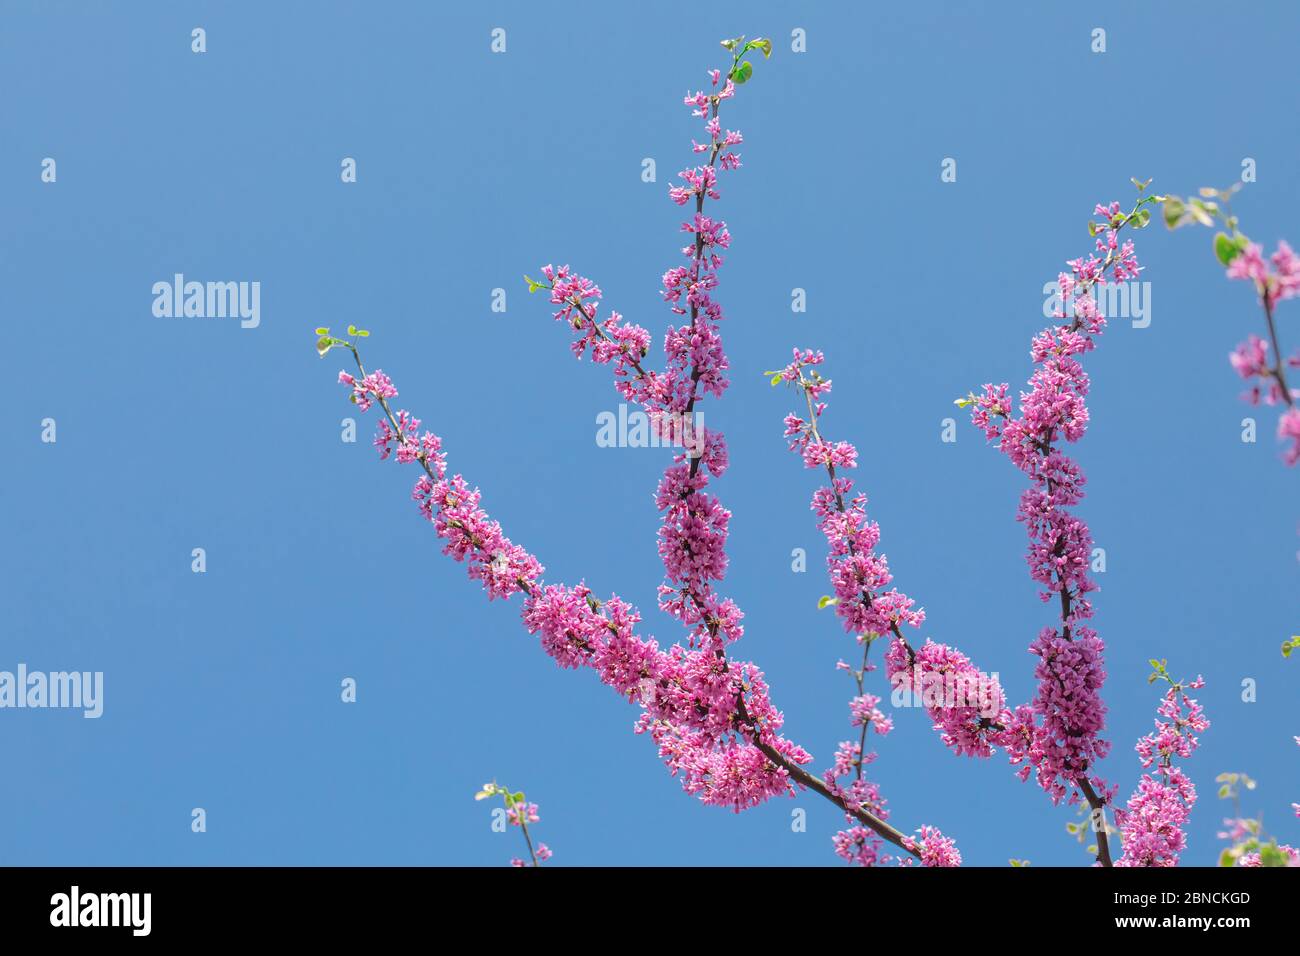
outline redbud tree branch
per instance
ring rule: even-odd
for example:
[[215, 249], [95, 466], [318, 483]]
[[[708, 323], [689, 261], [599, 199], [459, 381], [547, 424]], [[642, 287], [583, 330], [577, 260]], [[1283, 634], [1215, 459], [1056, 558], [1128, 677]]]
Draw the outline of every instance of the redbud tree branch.
[[[783, 755], [761, 739], [761, 733], [748, 712], [742, 691], [736, 698], [736, 716], [745, 729], [747, 738], [774, 764], [800, 785], [817, 793], [895, 846], [919, 858], [920, 853], [901, 832], [864, 808], [851, 806], [820, 779]], [[590, 328], [604, 341], [613, 342], [603, 325], [595, 320], [595, 305], [589, 310], [580, 295], [567, 298], [566, 303], [577, 309], [582, 319], [573, 324], [579, 329]], [[711, 638], [717, 638], [720, 622], [707, 611], [708, 604], [688, 581], [683, 593], [700, 611]], [[691, 284], [700, 282], [706, 244], [702, 231], [696, 230], [691, 268]], [[699, 364], [693, 364], [690, 374], [690, 391], [685, 407], [685, 415], [688, 419], [694, 412], [699, 399], [698, 386], [703, 374]], [[706, 168], [714, 169], [724, 146], [723, 141], [715, 137], [710, 147]], [[708, 116], [715, 121], [719, 118], [722, 97], [715, 94], [709, 97]], [[645, 370], [637, 356], [629, 354], [627, 362], [642, 380], [654, 374]], [[700, 311], [698, 300], [690, 302], [690, 323], [692, 331], [699, 327]], [[694, 206], [697, 217], [703, 213], [707, 189], [701, 188], [696, 191]], [[692, 455], [688, 473], [693, 479], [701, 466], [702, 455]], [[729, 667], [722, 641], [718, 641], [715, 653], [725, 668]], [[530, 280], [530, 286], [549, 287], [546, 283]]]

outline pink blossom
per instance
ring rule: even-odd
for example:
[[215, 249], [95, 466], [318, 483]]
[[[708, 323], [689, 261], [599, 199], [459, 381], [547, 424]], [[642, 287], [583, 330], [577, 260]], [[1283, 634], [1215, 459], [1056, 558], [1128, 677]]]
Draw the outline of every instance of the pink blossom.
[[1185, 690], [1202, 688], [1205, 682], [1200, 677], [1186, 685], [1172, 682], [1157, 708], [1156, 731], [1140, 739], [1135, 747], [1143, 768], [1156, 767], [1155, 773], [1144, 774], [1124, 810], [1116, 810], [1115, 816], [1121, 831], [1123, 854], [1115, 866], [1175, 866], [1186, 844], [1184, 826], [1197, 797], [1194, 785], [1172, 761], [1187, 758], [1198, 748], [1197, 735], [1210, 726], [1202, 707]]
[[982, 395], [972, 397], [972, 421], [1032, 482], [1021, 495], [1017, 518], [1027, 529], [1029, 545], [1026, 556], [1031, 577], [1042, 586], [1041, 598], [1060, 604], [1060, 626], [1044, 628], [1029, 649], [1039, 659], [1034, 672], [1040, 684], [1032, 702], [1012, 709], [997, 737], [1026, 780], [1031, 774], [1054, 801], [1079, 799], [1080, 791], [1090, 787], [1104, 803], [1113, 791], [1089, 770], [1110, 748], [1100, 736], [1107, 713], [1099, 692], [1105, 676], [1102, 639], [1084, 623], [1093, 615], [1089, 595], [1097, 589], [1089, 574], [1093, 539], [1085, 522], [1067, 510], [1082, 501], [1085, 478], [1076, 464], [1055, 446], [1060, 442], [1078, 442], [1090, 422], [1086, 399], [1091, 385], [1079, 359], [1095, 348], [1094, 337], [1104, 332], [1105, 321], [1093, 292], [1100, 283], [1135, 279], [1141, 271], [1131, 242], [1120, 242], [1116, 234], [1127, 218], [1118, 202], [1096, 205], [1095, 214], [1103, 216], [1092, 255], [1067, 262], [1070, 271], [1057, 276], [1060, 304], [1055, 316], [1063, 322], [1040, 331], [1030, 346], [1035, 367], [1027, 392], [1020, 393], [1018, 415], [1010, 406], [1006, 385], [985, 384]]
[[1249, 379], [1266, 373], [1268, 366], [1268, 344], [1258, 336], [1251, 334], [1245, 342], [1241, 343], [1229, 357], [1231, 365], [1243, 379]]
[[1291, 442], [1290, 446], [1285, 449], [1283, 455], [1284, 460], [1288, 466], [1293, 466], [1300, 461], [1300, 408], [1293, 407], [1285, 411], [1279, 419], [1278, 432], [1279, 440]]
[[539, 822], [538, 806], [534, 803], [512, 806], [507, 809], [507, 818], [510, 824], [520, 827], [524, 822], [533, 823]]
[[946, 837], [936, 828], [924, 825], [920, 830], [920, 838], [907, 837], [904, 842], [907, 847], [919, 851], [921, 865], [929, 867], [959, 867], [963, 859], [953, 840]]
[[1226, 271], [1227, 278], [1253, 281], [1260, 296], [1271, 307], [1280, 301], [1300, 295], [1300, 258], [1285, 241], [1280, 241], [1277, 249], [1265, 263], [1261, 246], [1256, 243], [1248, 243], [1245, 249], [1233, 258]]
[[[1300, 849], [1285, 844], [1279, 844], [1277, 849], [1286, 855], [1288, 861], [1286, 865], [1290, 867], [1300, 867]], [[1243, 854], [1237, 862], [1238, 867], [1262, 867], [1261, 854], [1257, 851]]]

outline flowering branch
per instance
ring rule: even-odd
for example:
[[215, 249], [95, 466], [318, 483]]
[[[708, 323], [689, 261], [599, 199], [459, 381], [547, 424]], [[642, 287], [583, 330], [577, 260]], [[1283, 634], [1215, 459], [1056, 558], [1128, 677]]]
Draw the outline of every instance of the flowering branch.
[[[732, 148], [744, 141], [740, 133], [720, 127], [720, 106], [751, 73], [741, 58], [748, 49], [770, 53], [770, 42], [736, 39], [722, 44], [733, 52], [733, 64], [719, 92], [687, 94], [684, 102], [705, 124], [708, 143], [692, 143], [695, 153], [709, 153], [705, 164], [681, 172], [682, 185], [670, 187], [669, 196], [679, 206], [694, 201], [694, 218], [681, 226], [694, 240], [682, 250], [691, 262], [663, 274], [664, 296], [676, 314], [690, 316], [688, 325], [670, 330], [664, 345], [669, 360], [663, 373], [647, 372], [642, 364], [649, 348], [650, 334], [614, 312], [603, 322], [596, 319], [601, 292], [597, 284], [565, 267], [544, 266], [541, 279], [525, 278], [531, 291], [546, 289], [558, 310], [554, 315], [579, 334], [572, 348], [578, 359], [590, 348], [593, 362], [614, 365], [615, 384], [623, 398], [641, 405], [656, 431], [671, 443], [689, 445], [691, 454], [677, 456], [659, 485], [657, 503], [664, 516], [659, 538], [667, 579], [660, 589], [660, 608], [690, 628], [689, 647], [711, 654], [721, 675], [732, 673], [725, 648], [742, 636], [741, 613], [732, 601], [718, 597], [711, 582], [722, 579], [726, 568], [725, 544], [730, 513], [704, 491], [711, 477], [719, 477], [728, 466], [724, 436], [696, 424], [696, 409], [703, 392], [720, 398], [727, 386], [727, 362], [717, 327], [724, 314], [711, 294], [731, 238], [725, 224], [704, 215], [705, 198], [719, 199], [717, 171], [738, 169], [741, 161]], [[811, 758], [800, 748], [767, 737], [765, 724], [743, 692], [727, 699], [727, 724], [740, 730], [744, 741], [797, 785], [816, 791], [882, 837], [905, 850], [907, 838], [839, 788], [808, 773], [801, 765]], [[701, 772], [701, 747], [714, 741], [685, 737], [669, 723], [651, 721], [640, 726], [651, 733], [674, 773], [682, 772], [688, 790], [700, 793], [705, 802], [716, 802], [714, 757], [705, 758]], [[737, 809], [752, 802], [758, 794], [727, 797]], [[722, 71], [709, 73], [716, 88]]]
[[[972, 408], [972, 419], [1031, 480], [1017, 516], [1028, 527], [1030, 575], [1059, 600], [1059, 626], [1045, 628], [1031, 646], [1040, 687], [1032, 703], [1010, 709], [1000, 684], [953, 648], [928, 640], [916, 649], [901, 626], [920, 627], [925, 612], [894, 587], [885, 556], [874, 552], [881, 534], [843, 471], [856, 466], [857, 450], [847, 442], [828, 442], [818, 426], [831, 383], [820, 376], [821, 353], [795, 350], [793, 362], [771, 377], [801, 390], [809, 418], [786, 417], [786, 436], [809, 468], [824, 468], [830, 484], [815, 491], [812, 506], [829, 546], [828, 567], [835, 596], [826, 598], [862, 647], [862, 665], [851, 673], [858, 690], [849, 707], [858, 740], [841, 742], [833, 766], [820, 777], [806, 769], [812, 755], [779, 733], [784, 721], [757, 666], [731, 657], [728, 648], [743, 636], [742, 611], [715, 586], [725, 577], [730, 513], [707, 488], [729, 466], [725, 437], [696, 418], [704, 396], [721, 397], [730, 383], [719, 328], [724, 312], [713, 295], [731, 235], [724, 223], [704, 214], [706, 198], [718, 200], [718, 173], [739, 168], [740, 133], [720, 127], [719, 108], [753, 75], [747, 52], [771, 53], [770, 41], [725, 40], [733, 61], [727, 72], [709, 71], [715, 92], [687, 94], [684, 102], [703, 123], [708, 141], [692, 145], [705, 162], [683, 172], [668, 194], [678, 206], [694, 202], [685, 264], [664, 272], [662, 294], [675, 314], [690, 317], [665, 335], [665, 369], [647, 370], [651, 334], [614, 312], [600, 320], [601, 288], [565, 266], [546, 265], [528, 290], [547, 290], [557, 318], [572, 329], [574, 357], [611, 365], [618, 394], [644, 409], [657, 435], [680, 448], [657, 486], [658, 548], [665, 570], [658, 607], [685, 625], [688, 641], [665, 648], [636, 634], [641, 615], [615, 594], [601, 601], [584, 585], [544, 584], [544, 568], [530, 552], [512, 543], [480, 506], [481, 494], [458, 474], [449, 478], [440, 439], [392, 401], [398, 390], [382, 371], [366, 372], [356, 345], [318, 328], [318, 352], [347, 348], [359, 373], [339, 372], [361, 412], [377, 404], [382, 413], [374, 443], [380, 455], [422, 467], [412, 495], [444, 545], [494, 599], [523, 592], [523, 623], [562, 668], [587, 667], [642, 711], [635, 729], [651, 736], [672, 774], [704, 803], [740, 811], [801, 788], [812, 790], [844, 812], [851, 826], [833, 838], [837, 854], [864, 866], [890, 860], [879, 851], [886, 841], [926, 866], [959, 865], [962, 857], [951, 840], [929, 825], [908, 837], [888, 823], [885, 801], [864, 770], [876, 755], [864, 753], [870, 727], [883, 735], [893, 727], [865, 686], [871, 643], [889, 634], [885, 663], [891, 684], [918, 697], [948, 746], [958, 754], [988, 757], [999, 746], [1057, 802], [1084, 800], [1093, 810], [1099, 864], [1112, 864], [1104, 808], [1115, 792], [1090, 770], [1110, 748], [1098, 735], [1104, 726], [1102, 640], [1084, 623], [1091, 617], [1088, 528], [1067, 510], [1082, 499], [1083, 474], [1055, 445], [1079, 440], [1086, 428], [1088, 379], [1076, 357], [1091, 350], [1105, 323], [1092, 294], [1096, 284], [1135, 278], [1140, 271], [1130, 243], [1115, 238], [1124, 226], [1145, 227], [1155, 196], [1143, 196], [1128, 213], [1116, 203], [1096, 207], [1104, 221], [1090, 226], [1100, 256], [1076, 259], [1059, 278], [1062, 320], [1035, 337], [1031, 354], [1038, 367], [1014, 417], [1005, 383], [957, 401]], [[492, 783], [479, 797], [501, 793], [521, 826], [534, 866], [550, 854], [535, 851], [527, 828], [536, 808]], [[1141, 858], [1142, 837], [1126, 811], [1134, 849], [1125, 841], [1125, 860]], [[1167, 766], [1161, 784], [1178, 788]], [[353, 339], [369, 334], [349, 326]]]
[[[820, 400], [832, 387], [814, 367], [825, 361], [821, 352], [794, 350], [792, 361], [781, 371], [767, 372], [773, 386], [786, 382], [801, 390], [807, 407], [807, 421], [792, 414], [785, 418], [785, 436], [808, 468], [824, 468], [831, 485], [816, 490], [811, 505], [829, 545], [828, 568], [836, 595], [823, 598], [820, 606], [835, 606], [847, 629], [863, 647], [862, 669], [852, 672], [859, 694], [849, 703], [853, 724], [861, 727], [858, 744], [841, 742], [834, 767], [825, 774], [826, 783], [854, 801], [874, 805], [883, 816], [884, 802], [877, 785], [863, 778], [863, 767], [877, 756], [864, 751], [869, 726], [882, 735], [892, 730], [892, 721], [878, 710], [879, 697], [866, 693], [864, 681], [871, 644], [880, 636], [891, 632], [895, 637], [886, 660], [893, 680], [901, 652], [910, 668], [919, 660], [899, 629], [900, 622], [916, 627], [925, 619], [923, 610], [913, 610], [913, 601], [896, 589], [882, 591], [892, 580], [885, 557], [873, 551], [880, 538], [879, 527], [866, 519], [864, 494], [845, 501], [853, 492], [853, 481], [837, 474], [837, 470], [857, 467], [857, 449], [848, 442], [829, 443], [822, 435], [818, 423], [826, 404]], [[879, 862], [879, 843], [858, 826], [836, 834], [833, 841], [839, 855], [862, 866]], [[921, 842], [912, 841], [907, 848], [920, 848], [922, 863], [936, 866], [960, 865], [961, 857], [953, 843], [934, 827], [923, 826]], [[950, 718], [953, 728], [968, 716], [944, 701], [929, 711], [938, 725]], [[852, 773], [854, 780], [843, 789], [836, 781]], [[842, 661], [839, 669], [850, 670]]]
[[1155, 773], [1144, 773], [1125, 810], [1115, 810], [1123, 844], [1123, 855], [1115, 865], [1122, 867], [1153, 866], [1175, 866], [1187, 842], [1183, 827], [1196, 801], [1196, 790], [1191, 780], [1173, 762], [1175, 757], [1186, 759], [1199, 747], [1196, 735], [1208, 728], [1209, 724], [1200, 705], [1186, 691], [1205, 686], [1202, 677], [1183, 685], [1169, 676], [1165, 660], [1153, 660], [1149, 684], [1161, 679], [1170, 685], [1159, 706], [1155, 732], [1140, 739], [1136, 746], [1143, 768], [1157, 767]]
[[485, 785], [475, 796], [475, 800], [482, 800], [497, 795], [501, 795], [506, 811], [506, 816], [509, 823], [520, 828], [531, 860], [530, 864], [519, 858], [512, 858], [511, 865], [517, 867], [531, 866], [540, 867], [542, 863], [550, 859], [553, 853], [545, 843], [539, 843], [534, 847], [528, 824], [539, 822], [538, 804], [527, 802], [523, 792], [513, 792], [493, 781]]
[[1300, 410], [1295, 403], [1300, 391], [1288, 385], [1287, 368], [1300, 368], [1300, 350], [1285, 358], [1279, 339], [1275, 311], [1280, 302], [1300, 295], [1300, 258], [1285, 241], [1279, 241], [1277, 249], [1266, 264], [1260, 245], [1252, 242], [1239, 229], [1239, 220], [1231, 209], [1230, 200], [1242, 184], [1238, 183], [1226, 189], [1202, 188], [1199, 196], [1184, 200], [1175, 196], [1166, 197], [1164, 203], [1165, 222], [1171, 230], [1190, 224], [1212, 226], [1221, 221], [1224, 229], [1215, 234], [1213, 249], [1228, 278], [1253, 281], [1264, 315], [1268, 341], [1252, 334], [1229, 355], [1231, 365], [1243, 379], [1254, 383], [1243, 397], [1252, 404], [1287, 405], [1279, 419], [1277, 434], [1279, 440], [1292, 443], [1283, 451], [1283, 459], [1289, 467], [1300, 461]]
[[1148, 184], [1135, 181], [1140, 199], [1125, 213], [1118, 202], [1095, 207], [1102, 221], [1088, 224], [1099, 254], [1068, 261], [1071, 272], [1058, 274], [1058, 318], [1070, 321], [1043, 330], [1032, 342], [1031, 356], [1038, 368], [1030, 380], [1031, 391], [1020, 396], [1020, 417], [1013, 417], [1007, 385], [984, 385], [982, 395], [970, 394], [955, 404], [972, 408], [972, 420], [1033, 483], [1022, 495], [1017, 518], [1026, 524], [1031, 544], [1027, 556], [1032, 578], [1043, 585], [1042, 600], [1059, 597], [1059, 627], [1046, 627], [1029, 648], [1040, 660], [1034, 671], [1040, 686], [1032, 704], [1017, 707], [1002, 739], [1014, 763], [1022, 763], [1022, 780], [1032, 773], [1054, 802], [1086, 800], [1092, 812], [1100, 865], [1112, 865], [1104, 810], [1115, 791], [1089, 769], [1109, 752], [1109, 743], [1099, 737], [1106, 711], [1099, 692], [1105, 677], [1101, 637], [1084, 623], [1094, 613], [1087, 595], [1097, 588], [1088, 575], [1092, 539], [1086, 524], [1067, 510], [1082, 500], [1085, 479], [1078, 465], [1054, 447], [1059, 439], [1075, 443], [1084, 435], [1089, 418], [1085, 400], [1090, 382], [1077, 357], [1092, 350], [1106, 323], [1092, 292], [1097, 285], [1134, 279], [1140, 272], [1131, 241], [1119, 242], [1118, 233], [1126, 226], [1143, 229], [1152, 218], [1148, 206], [1164, 197], [1143, 195]]
[[[444, 552], [469, 565], [470, 577], [481, 581], [491, 599], [524, 592], [524, 623], [562, 667], [592, 666], [606, 683], [644, 709], [637, 731], [651, 733], [674, 775], [681, 775], [685, 789], [710, 804], [729, 806], [737, 812], [798, 786], [814, 790], [890, 842], [922, 859], [925, 848], [803, 770], [811, 755], [778, 735], [784, 717], [772, 705], [762, 673], [750, 663], [729, 660], [724, 649], [743, 634], [740, 609], [711, 589], [726, 568], [725, 542], [729, 513], [702, 489], [725, 470], [727, 458], [722, 434], [694, 428], [692, 414], [701, 392], [721, 395], [726, 386], [726, 360], [716, 328], [722, 311], [710, 297], [729, 237], [725, 225], [702, 215], [703, 196], [717, 197], [716, 169], [738, 169], [740, 159], [729, 147], [741, 142], [740, 133], [720, 130], [718, 108], [753, 73], [743, 56], [752, 50], [770, 53], [767, 40], [724, 42], [734, 58], [726, 83], [717, 93], [688, 95], [687, 101], [706, 122], [708, 163], [682, 173], [687, 185], [670, 191], [678, 204], [696, 198], [696, 217], [682, 228], [694, 234], [689, 266], [664, 274], [665, 296], [679, 315], [690, 311], [691, 324], [670, 331], [665, 344], [670, 360], [664, 373], [647, 372], [641, 362], [648, 353], [649, 334], [616, 315], [597, 321], [598, 286], [564, 268], [545, 267], [542, 280], [528, 279], [530, 290], [545, 288], [579, 337], [572, 348], [579, 359], [589, 347], [595, 362], [613, 363], [619, 392], [650, 410], [655, 427], [671, 439], [696, 438], [691, 456], [677, 455], [659, 485], [659, 507], [666, 513], [659, 537], [668, 580], [660, 588], [660, 606], [690, 628], [689, 646], [664, 649], [633, 634], [640, 615], [615, 595], [602, 603], [584, 586], [543, 585], [541, 564], [528, 552], [512, 543], [479, 506], [480, 494], [458, 475], [448, 478], [440, 440], [404, 410], [392, 409], [397, 390], [382, 371], [367, 372], [353, 343], [317, 329], [319, 354], [341, 347], [351, 351], [360, 377], [340, 372], [340, 382], [352, 389], [351, 399], [363, 412], [377, 403], [383, 413], [375, 443], [381, 457], [419, 464], [424, 473], [412, 494], [445, 543]], [[350, 327], [354, 338], [368, 334]], [[715, 87], [721, 71], [711, 71]]]

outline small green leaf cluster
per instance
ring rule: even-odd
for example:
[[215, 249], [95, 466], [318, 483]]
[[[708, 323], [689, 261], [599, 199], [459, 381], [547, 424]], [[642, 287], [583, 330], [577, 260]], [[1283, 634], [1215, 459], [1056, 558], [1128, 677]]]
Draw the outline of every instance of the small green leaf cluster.
[[745, 57], [750, 51], [758, 50], [763, 53], [764, 58], [769, 58], [772, 51], [772, 43], [770, 39], [764, 38], [758, 38], [747, 41], [744, 36], [721, 41], [722, 46], [733, 53], [733, 63], [727, 75], [735, 84], [740, 85], [745, 83], [751, 78], [753, 71], [752, 64]]
[[[338, 347], [352, 349], [353, 345], [349, 341], [331, 336], [329, 327], [320, 327], [315, 329], [313, 333], [317, 336], [316, 349], [319, 356], [323, 358], [331, 349]], [[358, 338], [366, 337], [370, 334], [368, 330], [360, 329], [353, 325], [349, 325], [347, 331], [349, 335]]]
[[1222, 222], [1223, 229], [1215, 234], [1212, 246], [1214, 254], [1219, 263], [1226, 267], [1247, 249], [1250, 240], [1238, 228], [1239, 220], [1231, 211], [1230, 204], [1231, 198], [1240, 187], [1241, 182], [1227, 188], [1201, 187], [1197, 196], [1185, 198], [1171, 195], [1164, 198], [1164, 220], [1167, 227], [1172, 230], [1189, 225], [1201, 225], [1212, 228]]

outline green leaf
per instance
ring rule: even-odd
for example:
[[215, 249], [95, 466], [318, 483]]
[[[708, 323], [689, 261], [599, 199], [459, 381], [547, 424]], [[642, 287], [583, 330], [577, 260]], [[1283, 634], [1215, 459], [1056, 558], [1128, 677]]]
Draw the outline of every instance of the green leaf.
[[319, 336], [323, 336], [328, 335], [329, 329], [325, 327], [315, 329], [315, 334]]
[[1207, 203], [1199, 199], [1192, 198], [1187, 208], [1187, 211], [1191, 217], [1201, 224], [1207, 226], [1212, 226], [1214, 221], [1212, 214], [1217, 211], [1217, 206], [1212, 203]]
[[528, 290], [530, 294], [535, 292], [540, 288], [548, 288], [543, 282], [536, 280], [525, 274], [523, 277], [528, 285]]
[[835, 605], [838, 603], [838, 599], [828, 595], [825, 595], [820, 598], [817, 605], [818, 610], [826, 609], [826, 607]]
[[521, 791], [513, 793], [513, 798], [515, 803], [520, 804], [525, 801], [525, 794]]
[[1238, 244], [1224, 232], [1220, 232], [1215, 235], [1213, 244], [1215, 255], [1223, 266], [1228, 266], [1242, 251]]
[[731, 75], [734, 82], [738, 85], [743, 84], [749, 80], [753, 71], [752, 65], [747, 61], [743, 61], [736, 66]]
[[955, 405], [960, 408], [964, 408], [973, 405], [975, 401], [973, 397], [967, 396], [954, 400]]
[[1010, 866], [1014, 868], [1019, 868], [1028, 867], [1032, 864], [1027, 860], [1021, 860], [1012, 858], [1009, 861]]
[[1294, 650], [1300, 649], [1300, 636], [1293, 636], [1287, 641], [1283, 642], [1281, 646], [1282, 654], [1283, 658], [1289, 658]]
[[1128, 217], [1127, 221], [1130, 226], [1136, 229], [1140, 229], [1149, 224], [1151, 217], [1150, 210], [1143, 208]]
[[776, 387], [782, 382], [783, 373], [779, 371], [771, 374], [770, 382], [771, 386]]
[[368, 330], [357, 330], [356, 336], [361, 337], [368, 337], [370, 333]]
[[1260, 858], [1260, 865], [1263, 867], [1286, 867], [1289, 862], [1288, 856], [1277, 845], [1275, 840], [1261, 847], [1259, 852]]
[[1131, 181], [1140, 193], [1144, 192], [1146, 188], [1150, 185], [1153, 179], [1149, 179], [1144, 182], [1132, 177]]
[[745, 41], [744, 35], [739, 37], [721, 41], [721, 45], [728, 50], [733, 50]]
[[357, 335], [357, 329], [355, 325], [348, 325], [348, 335]]
[[745, 46], [743, 52], [753, 49], [758, 49], [762, 51], [765, 58], [769, 58], [771, 54], [772, 44], [770, 39], [762, 38], [757, 38], [748, 42]]
[[316, 344], [316, 349], [319, 356], [323, 358], [333, 345], [335, 340], [323, 334], [318, 340]]
[[1166, 198], [1163, 207], [1164, 220], [1167, 227], [1172, 230], [1181, 224], [1186, 210], [1184, 203], [1177, 197], [1171, 196]]

